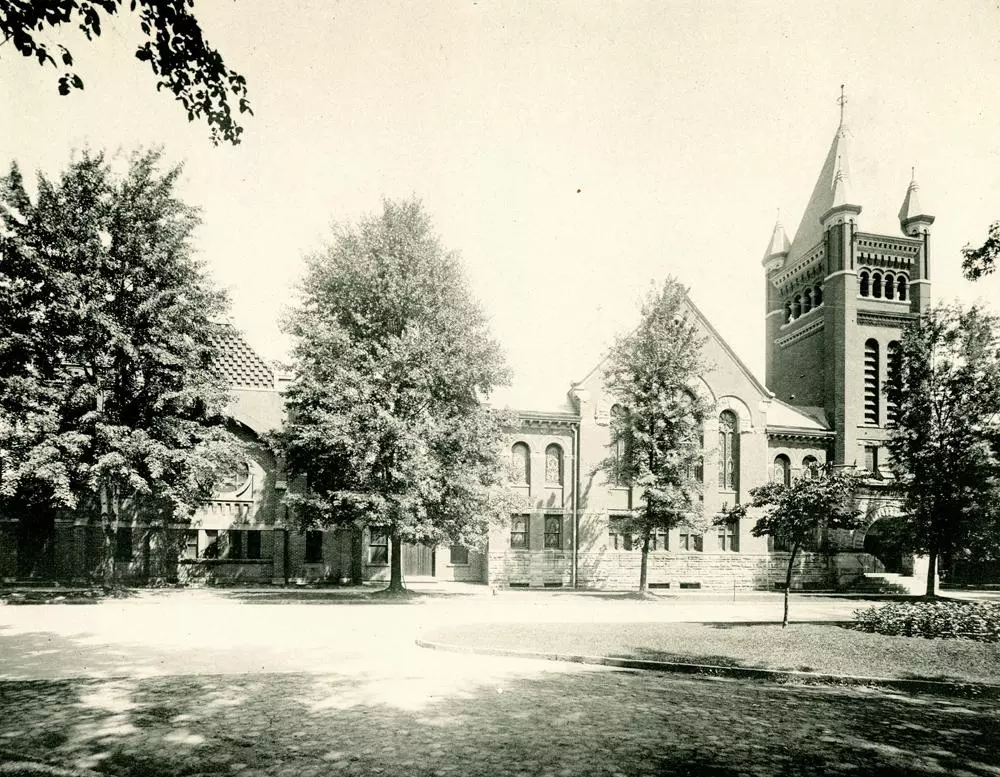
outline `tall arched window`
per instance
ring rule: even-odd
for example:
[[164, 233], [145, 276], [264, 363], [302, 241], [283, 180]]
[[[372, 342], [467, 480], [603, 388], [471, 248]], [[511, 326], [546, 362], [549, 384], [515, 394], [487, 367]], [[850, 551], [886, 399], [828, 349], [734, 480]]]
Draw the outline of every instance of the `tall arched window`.
[[859, 275], [859, 288], [860, 296], [864, 297], [868, 297], [870, 292], [869, 288], [870, 280], [869, 274], [867, 270], [862, 270]]
[[899, 300], [903, 301], [907, 301], [907, 288], [908, 280], [906, 276], [901, 274], [897, 278], [897, 295]]
[[519, 485], [530, 485], [530, 450], [527, 444], [522, 442], [518, 442], [513, 445], [511, 451], [511, 479], [514, 484]]
[[872, 296], [875, 298], [882, 298], [882, 277], [881, 273], [876, 271], [872, 275]]
[[629, 434], [627, 413], [621, 406], [616, 404], [610, 409], [610, 429], [612, 452], [614, 463], [613, 485], [623, 487], [629, 485], [626, 471], [628, 463], [629, 449]]
[[792, 320], [799, 318], [802, 312], [801, 297], [798, 295], [796, 295], [793, 300], [792, 305]]
[[[886, 352], [887, 366], [887, 379], [891, 383], [898, 379], [901, 369], [901, 354], [899, 341], [890, 341], [887, 346]], [[898, 406], [887, 398], [886, 406], [887, 426], [894, 426], [898, 418]]]
[[811, 310], [813, 306], [812, 301], [812, 288], [806, 288], [803, 294], [803, 308], [802, 312], [807, 313]]
[[774, 460], [773, 475], [773, 481], [779, 483], [786, 485], [790, 485], [791, 481], [791, 465], [789, 457], [783, 454], [779, 454]]
[[879, 425], [879, 349], [878, 342], [874, 339], [870, 339], [865, 342], [864, 361], [864, 419], [866, 424]]
[[887, 273], [885, 277], [884, 286], [884, 294], [885, 298], [890, 300], [894, 299], [895, 293], [895, 280], [892, 274]]
[[727, 491], [738, 491], [739, 455], [739, 437], [738, 418], [732, 410], [725, 410], [720, 414], [719, 421], [719, 489]]
[[813, 301], [815, 307], [819, 307], [823, 303], [823, 299], [822, 286], [817, 284], [814, 288]]
[[790, 302], [786, 302], [784, 306], [784, 318], [786, 324], [792, 322], [792, 308]]
[[545, 451], [545, 481], [547, 485], [562, 485], [563, 481], [563, 455], [562, 448], [557, 444], [549, 444]]
[[802, 462], [803, 475], [812, 478], [817, 478], [819, 475], [818, 469], [815, 467], [819, 464], [817, 458], [811, 455], [807, 455]]

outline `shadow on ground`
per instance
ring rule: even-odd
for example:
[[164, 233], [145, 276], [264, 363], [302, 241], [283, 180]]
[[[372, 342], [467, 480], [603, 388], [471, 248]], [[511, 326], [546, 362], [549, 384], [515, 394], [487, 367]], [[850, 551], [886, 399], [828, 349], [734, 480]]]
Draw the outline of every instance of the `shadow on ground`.
[[935, 774], [995, 775], [1000, 756], [996, 705], [857, 690], [803, 688], [723, 680], [674, 679], [643, 673], [601, 671], [545, 675], [507, 681], [500, 687], [473, 684], [458, 694], [394, 697], [378, 675], [321, 675], [191, 676], [138, 679], [7, 682], [0, 684], [0, 753], [40, 757], [63, 766], [94, 769], [109, 775], [294, 775], [306, 777], [323, 774], [492, 775], [515, 772], [525, 775], [669, 774], [674, 775], [886, 775]]

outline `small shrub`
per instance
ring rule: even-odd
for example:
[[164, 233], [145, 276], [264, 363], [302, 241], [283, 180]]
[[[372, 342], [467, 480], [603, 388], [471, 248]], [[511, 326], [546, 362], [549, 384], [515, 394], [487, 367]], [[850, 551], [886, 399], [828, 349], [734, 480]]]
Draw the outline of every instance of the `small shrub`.
[[937, 602], [893, 603], [854, 612], [855, 628], [860, 631], [895, 636], [913, 636], [931, 639], [966, 639], [985, 642], [1000, 642], [1000, 602], [972, 603], [943, 601]]

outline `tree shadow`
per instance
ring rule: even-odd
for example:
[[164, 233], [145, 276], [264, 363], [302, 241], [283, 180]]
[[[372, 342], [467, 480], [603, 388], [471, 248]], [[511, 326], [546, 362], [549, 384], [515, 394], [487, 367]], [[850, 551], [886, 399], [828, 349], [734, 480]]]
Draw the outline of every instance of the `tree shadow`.
[[272, 591], [264, 591], [258, 590], [246, 591], [228, 589], [213, 589], [213, 593], [222, 599], [249, 604], [304, 604], [308, 605], [353, 604], [392, 604], [396, 605], [419, 604], [429, 601], [467, 599], [480, 595], [484, 592], [471, 592], [444, 590], [422, 590], [405, 589], [402, 593], [390, 592], [385, 588], [356, 587], [336, 589], [280, 589]]
[[435, 691], [434, 680], [411, 687], [412, 694], [392, 695], [415, 678], [390, 679], [381, 673], [220, 675], [120, 679], [7, 682], [0, 684], [0, 738], [15, 755], [41, 757], [50, 763], [115, 775], [141, 774], [146, 776], [327, 774], [492, 775], [514, 771], [525, 774], [831, 775], [865, 774], [880, 777], [932, 773], [995, 774], [1000, 755], [998, 710], [990, 703], [893, 694], [867, 689], [808, 688], [726, 680], [674, 678], [643, 672], [581, 671], [471, 677], [466, 687]]

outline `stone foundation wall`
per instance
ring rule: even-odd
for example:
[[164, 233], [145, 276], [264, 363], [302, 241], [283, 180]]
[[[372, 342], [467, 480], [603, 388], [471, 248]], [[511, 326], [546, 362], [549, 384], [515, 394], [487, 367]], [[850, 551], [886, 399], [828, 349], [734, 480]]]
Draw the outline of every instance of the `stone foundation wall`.
[[[725, 591], [771, 590], [784, 585], [789, 554], [778, 552], [764, 554], [651, 552], [648, 557], [648, 583], [655, 587]], [[538, 551], [509, 551], [489, 554], [489, 584], [507, 587], [572, 587], [572, 554], [568, 552]], [[641, 554], [637, 552], [605, 550], [582, 553], [578, 556], [578, 587], [586, 589], [627, 590], [637, 588], [640, 574]], [[792, 590], [829, 589], [836, 587], [838, 581], [836, 557], [806, 552], [797, 556], [792, 584]]]

